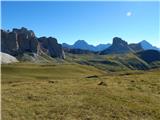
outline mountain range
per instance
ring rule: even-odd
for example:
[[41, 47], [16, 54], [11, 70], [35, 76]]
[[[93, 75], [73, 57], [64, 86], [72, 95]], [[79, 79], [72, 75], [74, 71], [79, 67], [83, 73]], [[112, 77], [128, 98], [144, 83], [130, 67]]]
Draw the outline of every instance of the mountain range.
[[88, 44], [85, 40], [80, 40], [76, 41], [73, 45], [69, 45], [65, 43], [59, 44], [57, 39], [53, 37], [36, 37], [33, 31], [23, 27], [19, 29], [15, 28], [11, 31], [1, 30], [1, 51], [2, 63], [19, 62], [24, 61], [36, 63], [64, 63], [62, 62], [71, 63], [75, 63], [95, 66], [101, 69], [105, 69], [113, 71], [115, 68], [120, 70], [124, 69], [141, 69], [160, 68], [160, 53], [159, 49], [153, 46], [148, 42], [144, 40], [138, 43], [128, 44], [126, 41], [119, 37], [114, 37], [112, 44], [101, 44], [96, 46]]
[[112, 45], [108, 43], [109, 44], [100, 44], [96, 46], [88, 44], [85, 40], [79, 40], [77, 41], [72, 45], [70, 45], [66, 43], [62, 43], [62, 45], [64, 48], [77, 49], [87, 50], [97, 52], [97, 51], [101, 51], [109, 47], [110, 46]]
[[[110, 43], [106, 44], [100, 44], [95, 46], [87, 43], [85, 40], [78, 40], [72, 45], [70, 45], [66, 43], [62, 43], [63, 48], [76, 49], [86, 50], [91, 51], [97, 52], [102, 51], [110, 47], [111, 45]], [[143, 50], [160, 50], [159, 48], [152, 46], [152, 44], [151, 44], [145, 40], [140, 41], [142, 42], [137, 43], [133, 43], [129, 44], [130, 47], [134, 49], [137, 49], [138, 51]]]

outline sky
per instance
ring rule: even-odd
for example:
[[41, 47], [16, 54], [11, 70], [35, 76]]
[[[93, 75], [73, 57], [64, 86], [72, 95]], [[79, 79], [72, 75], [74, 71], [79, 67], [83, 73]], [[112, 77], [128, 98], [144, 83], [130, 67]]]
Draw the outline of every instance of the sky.
[[49, 37], [50, 36], [57, 38], [59, 43], [65, 43], [72, 44], [78, 40], [84, 40], [91, 44], [95, 45], [100, 44], [112, 43], [113, 37], [120, 37], [129, 43], [136, 43], [141, 41], [146, 40], [155, 46], [160, 47], [160, 22], [159, 18], [160, 14], [160, 2], [132, 2], [122, 1], [124, 2], [116, 1], [118, 2], [112, 1], [108, 2], [106, 1], [100, 2], [96, 1], [92, 2], [81, 1], [77, 2], [73, 1], [68, 2], [64, 1], [57, 2], [55, 1], [51, 1], [45, 2], [41, 1], [1, 1], [1, 15], [2, 19], [1, 24], [1, 28], [6, 30], [8, 29], [25, 27], [29, 29], [34, 31], [37, 37], [45, 36]]

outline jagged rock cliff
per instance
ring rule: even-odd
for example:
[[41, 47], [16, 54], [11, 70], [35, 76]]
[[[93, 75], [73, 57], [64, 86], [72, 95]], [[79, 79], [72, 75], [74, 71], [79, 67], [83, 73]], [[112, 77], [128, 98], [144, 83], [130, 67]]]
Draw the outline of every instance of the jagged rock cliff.
[[1, 51], [5, 53], [7, 53], [11, 55], [17, 55], [18, 49], [18, 45], [16, 40], [17, 38], [16, 33], [12, 32], [7, 32], [3, 30], [1, 30]]
[[16, 35], [17, 39], [16, 40], [18, 44], [17, 47], [18, 45], [18, 51], [22, 53], [27, 52], [31, 52], [35, 53], [37, 52], [37, 48], [38, 42], [34, 33], [32, 30], [27, 30], [26, 28], [23, 28], [19, 29], [13, 29], [13, 31], [17, 36]]
[[60, 43], [59, 45], [56, 38], [48, 37], [50, 38], [43, 37], [39, 37], [41, 38], [38, 38], [39, 45], [39, 49], [38, 47], [39, 52], [42, 51], [45, 53], [46, 53], [52, 57], [66, 58], [65, 57], [64, 52]]
[[37, 51], [37, 49], [38, 41], [37, 41], [33, 31], [27, 30], [26, 28], [22, 28], [20, 29], [13, 29], [13, 31], [9, 32], [7, 32], [3, 30], [1, 30], [1, 50], [2, 52], [7, 53], [11, 55], [14, 55], [15, 56], [21, 53], [30, 52], [36, 53]]
[[32, 53], [40, 53], [37, 51], [42, 51], [46, 53], [52, 57], [55, 57], [64, 58], [65, 55], [64, 54], [61, 44], [58, 44], [57, 40], [56, 39], [51, 37], [47, 38], [45, 37], [37, 38], [32, 30], [29, 30], [23, 27], [20, 29], [13, 29], [11, 32], [7, 31], [1, 30], [1, 51], [5, 53], [7, 53], [11, 55], [16, 56], [20, 54], [27, 53], [27, 52]]
[[128, 43], [120, 38], [116, 37], [115, 38], [114, 36], [112, 45], [108, 48], [104, 50], [99, 54], [103, 54], [101, 55], [105, 54], [115, 54], [124, 53], [133, 52], [133, 50], [129, 47]]

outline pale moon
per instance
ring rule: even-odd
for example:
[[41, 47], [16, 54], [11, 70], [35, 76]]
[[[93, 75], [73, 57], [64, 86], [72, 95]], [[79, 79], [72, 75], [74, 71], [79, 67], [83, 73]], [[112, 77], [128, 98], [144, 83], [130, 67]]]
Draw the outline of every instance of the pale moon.
[[130, 17], [131, 15], [132, 17], [132, 11], [131, 13], [130, 11], [126, 13], [126, 16]]

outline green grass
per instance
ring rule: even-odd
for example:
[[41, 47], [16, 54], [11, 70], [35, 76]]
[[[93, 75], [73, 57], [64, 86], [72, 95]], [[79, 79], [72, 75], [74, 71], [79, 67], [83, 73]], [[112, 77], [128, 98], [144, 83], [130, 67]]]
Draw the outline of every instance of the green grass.
[[[41, 64], [17, 63], [19, 64], [2, 65], [2, 120], [159, 120], [160, 118], [160, 70], [158, 69], [147, 71], [132, 71], [111, 72], [106, 72], [95, 67], [91, 66], [75, 64]], [[105, 82], [105, 85], [97, 85], [101, 82]], [[86, 78], [90, 76], [90, 78]]]
[[[76, 62], [82, 64], [90, 65], [102, 70], [114, 72], [119, 71], [137, 70], [146, 70], [151, 68], [152, 66], [147, 63], [138, 57], [134, 54], [133, 53], [130, 53], [126, 54], [116, 54], [106, 55], [90, 54], [83, 54], [79, 55], [67, 54], [66, 57], [65, 61], [72, 62]], [[158, 64], [154, 65], [157, 66], [157, 65]]]

